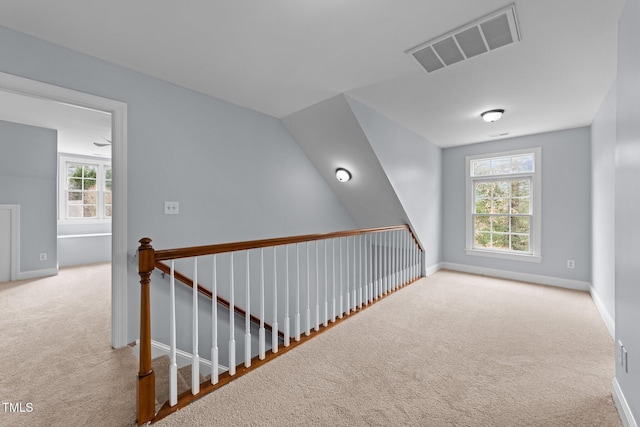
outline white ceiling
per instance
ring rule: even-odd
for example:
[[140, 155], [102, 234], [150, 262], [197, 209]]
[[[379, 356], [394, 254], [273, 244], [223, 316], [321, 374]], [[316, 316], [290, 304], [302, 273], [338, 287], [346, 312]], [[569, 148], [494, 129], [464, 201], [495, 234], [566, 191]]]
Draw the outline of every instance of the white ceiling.
[[97, 147], [93, 143], [106, 143], [105, 138], [111, 140], [111, 115], [107, 113], [64, 104], [48, 100], [34, 98], [7, 92], [0, 91], [0, 120], [58, 130], [58, 152], [64, 153], [79, 154], [90, 156], [111, 157], [111, 146]]
[[[428, 74], [403, 52], [509, 4], [509, 0], [276, 0], [265, 1], [175, 0], [113, 0], [108, 2], [92, 0], [0, 0], [0, 24], [102, 59], [277, 117], [282, 118], [343, 92], [442, 147], [478, 142], [490, 139], [489, 135], [509, 132], [509, 137], [589, 125], [615, 78], [617, 23], [625, 0], [515, 0], [523, 41]], [[505, 118], [493, 124], [483, 123], [478, 114], [490, 108], [506, 108]]]

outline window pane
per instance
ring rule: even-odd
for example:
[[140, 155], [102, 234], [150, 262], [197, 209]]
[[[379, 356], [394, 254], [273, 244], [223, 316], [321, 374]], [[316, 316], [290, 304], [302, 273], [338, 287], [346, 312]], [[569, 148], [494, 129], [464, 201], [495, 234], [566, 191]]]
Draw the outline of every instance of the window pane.
[[471, 176], [482, 176], [491, 174], [491, 162], [488, 158], [487, 160], [477, 160], [471, 161]]
[[529, 239], [528, 235], [512, 235], [512, 250], [517, 251], [529, 252]]
[[95, 191], [86, 191], [82, 194], [84, 194], [84, 204], [96, 204], [97, 202], [97, 192]]
[[491, 247], [491, 234], [488, 232], [476, 232], [475, 235], [475, 245], [474, 247], [482, 248], [486, 248]]
[[509, 234], [493, 234], [493, 248], [503, 250], [508, 250], [510, 249], [509, 238]]
[[516, 214], [530, 214], [530, 202], [529, 198], [515, 198], [511, 200], [511, 213]]
[[484, 199], [476, 201], [476, 208], [475, 213], [491, 213], [491, 200], [489, 199]]
[[89, 218], [96, 217], [96, 206], [94, 205], [85, 205], [83, 209], [83, 213], [85, 218]]
[[84, 170], [84, 177], [86, 178], [90, 178], [95, 179], [97, 176], [97, 166], [91, 165], [87, 165], [83, 166]]
[[106, 205], [105, 208], [105, 217], [109, 217], [108, 218], [112, 217], [112, 206], [110, 205]]
[[512, 173], [517, 173], [534, 172], [534, 158], [533, 154], [528, 154], [524, 155], [516, 156], [512, 157]]
[[76, 203], [81, 203], [82, 199], [82, 192], [80, 192], [70, 191], [69, 193], [68, 191], [68, 196], [67, 198], [68, 202], [79, 201]]
[[112, 189], [112, 170], [111, 168], [107, 168], [105, 171], [105, 181], [104, 190], [109, 191], [113, 190]]
[[494, 188], [494, 197], [508, 197], [510, 194], [510, 182], [508, 181], [499, 181], [495, 183]]
[[84, 182], [84, 189], [87, 190], [92, 190], [96, 189], [96, 180], [94, 179], [85, 179]]
[[509, 228], [509, 217], [503, 216], [494, 216], [493, 219], [492, 223], [493, 227], [492, 227], [494, 232], [503, 232], [507, 233], [510, 231]]
[[529, 233], [530, 229], [530, 217], [511, 217], [511, 232], [516, 233]]
[[507, 214], [509, 213], [510, 205], [510, 199], [506, 198], [499, 198], [494, 200], [493, 207], [493, 212], [491, 213], [498, 213]]
[[491, 160], [491, 175], [502, 174], [506, 174], [511, 173], [511, 158], [499, 158]]
[[512, 197], [520, 197], [529, 196], [530, 192], [530, 180], [515, 180], [511, 182], [512, 191]]
[[83, 212], [81, 204], [76, 204], [74, 205], [68, 205], [67, 208], [67, 217], [70, 218], [82, 218], [82, 212]]
[[475, 221], [475, 229], [478, 231], [490, 231], [491, 224], [490, 217], [488, 216], [476, 216]]
[[488, 198], [492, 196], [493, 188], [493, 183], [480, 182], [475, 184], [475, 194], [476, 198]]
[[112, 204], [112, 193], [108, 192], [105, 192], [104, 195], [104, 200], [105, 204]]

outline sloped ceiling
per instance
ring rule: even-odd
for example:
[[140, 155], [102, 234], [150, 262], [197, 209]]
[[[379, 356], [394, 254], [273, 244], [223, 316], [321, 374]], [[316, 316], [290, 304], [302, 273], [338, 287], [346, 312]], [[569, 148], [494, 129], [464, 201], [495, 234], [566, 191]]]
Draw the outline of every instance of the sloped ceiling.
[[[408, 218], [398, 198], [359, 123], [352, 111], [344, 95], [339, 95], [283, 118], [283, 122], [356, 222], [358, 228], [389, 226], [408, 223]], [[340, 167], [345, 168], [352, 173], [352, 179], [345, 183], [338, 182], [335, 176], [335, 170]]]

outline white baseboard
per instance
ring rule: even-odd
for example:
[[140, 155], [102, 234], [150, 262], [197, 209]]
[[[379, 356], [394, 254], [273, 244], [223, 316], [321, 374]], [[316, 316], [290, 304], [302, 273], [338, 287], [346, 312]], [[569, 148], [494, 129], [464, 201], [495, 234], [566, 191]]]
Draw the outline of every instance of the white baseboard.
[[[152, 358], [154, 359], [161, 356], [170, 354], [170, 347], [167, 345], [157, 341], [152, 340], [151, 344], [152, 348]], [[178, 368], [179, 368], [192, 364], [192, 354], [179, 349], [176, 349], [176, 361]], [[205, 376], [211, 374], [212, 366], [212, 362], [204, 358], [200, 357], [200, 373]], [[221, 373], [228, 371], [228, 367], [218, 364], [218, 372]], [[134, 352], [138, 358], [139, 344], [139, 338], [135, 342]]]
[[58, 275], [58, 268], [50, 268], [52, 269], [32, 270], [33, 271], [19, 272], [18, 275], [18, 280], [26, 280], [39, 278], [53, 276]]
[[446, 262], [441, 263], [442, 269], [446, 269], [463, 272], [500, 278], [553, 286], [570, 289], [584, 291], [588, 291], [591, 285], [589, 282], [585, 282], [573, 280], [526, 273], [522, 273], [504, 270]]
[[625, 427], [638, 427], [638, 426], [633, 415], [625, 397], [616, 378], [614, 378], [612, 384], [612, 396], [619, 414], [622, 422]]
[[429, 276], [435, 273], [443, 268], [442, 265], [442, 263], [439, 263], [425, 269], [425, 276]]
[[609, 313], [601, 299], [593, 286], [589, 286], [589, 292], [611, 336], [615, 341], [615, 322]]

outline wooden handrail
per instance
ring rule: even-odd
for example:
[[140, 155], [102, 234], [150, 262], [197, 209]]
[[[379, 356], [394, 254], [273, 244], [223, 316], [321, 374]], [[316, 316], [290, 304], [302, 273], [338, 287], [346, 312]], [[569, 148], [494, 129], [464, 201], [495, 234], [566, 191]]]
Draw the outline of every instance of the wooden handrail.
[[[178, 271], [174, 271], [174, 275], [175, 279], [192, 288], [193, 288], [193, 280]], [[210, 300], [211, 300], [213, 296], [211, 291], [198, 283], [197, 288], [198, 292]], [[156, 261], [155, 267], [166, 274], [171, 274], [171, 267], [160, 261]], [[217, 302], [225, 308], [230, 309], [231, 306], [229, 301], [217, 294]], [[235, 313], [243, 317], [246, 315], [246, 311], [235, 305], [233, 308]], [[250, 314], [250, 319], [252, 323], [260, 325], [260, 318]], [[273, 328], [271, 324], [263, 322], [265, 329], [272, 332]], [[278, 335], [284, 339], [284, 333], [278, 330]]]
[[290, 237], [275, 238], [249, 241], [191, 247], [161, 250], [155, 251], [155, 261], [159, 261], [200, 256], [207, 255], [239, 251], [298, 243], [359, 235], [405, 229], [409, 230], [414, 240], [420, 251], [423, 250], [419, 242], [411, 229], [407, 224], [402, 226], [397, 226], [363, 229], [326, 233], [302, 235]]

